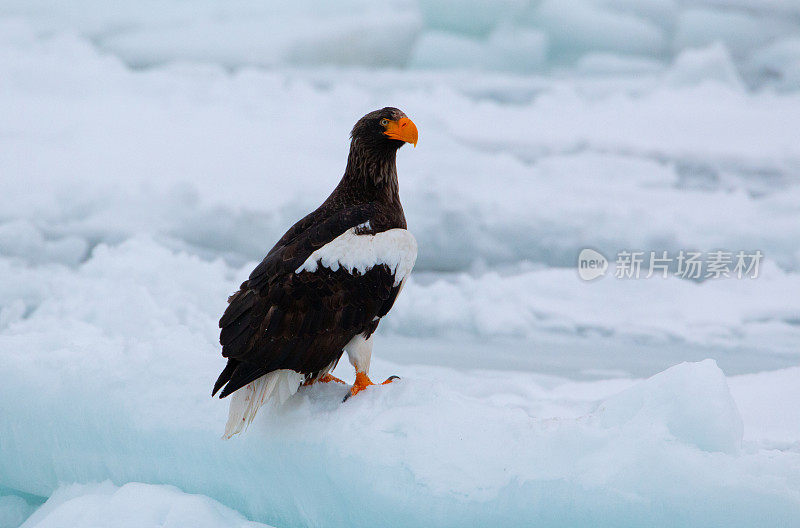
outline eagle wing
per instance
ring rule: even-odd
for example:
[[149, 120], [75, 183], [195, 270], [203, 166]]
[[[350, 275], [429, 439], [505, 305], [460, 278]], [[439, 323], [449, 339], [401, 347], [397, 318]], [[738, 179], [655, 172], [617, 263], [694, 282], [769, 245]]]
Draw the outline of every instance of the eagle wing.
[[[312, 378], [338, 360], [346, 343], [359, 333], [374, 331], [379, 319], [389, 311], [402, 285], [398, 274], [406, 275], [410, 268], [399, 263], [372, 247], [372, 253], [357, 263], [359, 244], [375, 243], [373, 237], [393, 234], [388, 231], [408, 231], [396, 229], [376, 233], [368, 223], [375, 213], [374, 207], [368, 204], [343, 210], [321, 221], [310, 216], [300, 221], [288, 231], [229, 300], [229, 304], [220, 321], [222, 352], [228, 363], [214, 386], [213, 394], [225, 386], [220, 396], [224, 397], [262, 376], [277, 369], [291, 369]], [[416, 258], [416, 245], [414, 241], [412, 258]], [[370, 266], [363, 264], [372, 259]]]

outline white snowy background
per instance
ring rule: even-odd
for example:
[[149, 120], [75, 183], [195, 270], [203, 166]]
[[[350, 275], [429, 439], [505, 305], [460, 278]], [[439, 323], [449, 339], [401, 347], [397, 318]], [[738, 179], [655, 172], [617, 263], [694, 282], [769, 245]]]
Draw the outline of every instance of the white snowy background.
[[[340, 526], [500, 526], [785, 527], [800, 525], [800, 0], [498, 0], [283, 2], [1, 0], [0, 5], [0, 528]], [[305, 387], [282, 409], [265, 409], [244, 436], [221, 441], [228, 402], [210, 399], [210, 388], [222, 366], [216, 325], [227, 298], [284, 230], [325, 198], [344, 171], [350, 127], [362, 114], [385, 105], [402, 108], [420, 128], [419, 146], [398, 152], [401, 193], [410, 228], [421, 246], [415, 272], [377, 336], [372, 377], [400, 375], [402, 380], [341, 403], [342, 386]], [[587, 246], [614, 257], [618, 250], [762, 250], [764, 257], [758, 279], [578, 279], [575, 258]], [[336, 373], [353, 380], [345, 360]]]

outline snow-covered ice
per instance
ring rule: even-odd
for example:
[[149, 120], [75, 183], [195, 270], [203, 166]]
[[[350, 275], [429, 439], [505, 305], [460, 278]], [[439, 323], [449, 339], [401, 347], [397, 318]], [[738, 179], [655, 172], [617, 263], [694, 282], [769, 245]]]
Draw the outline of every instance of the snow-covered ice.
[[12, 494], [6, 495], [0, 492], [0, 527], [5, 528], [17, 528], [29, 517], [35, 508], [20, 496]]
[[[579, 525], [597, 517], [611, 525], [666, 526], [681, 518], [690, 526], [757, 526], [765, 512], [780, 525], [790, 525], [800, 511], [797, 492], [800, 458], [796, 444], [781, 439], [800, 435], [800, 422], [786, 419], [784, 407], [761, 407], [756, 427], [745, 439], [737, 397], [752, 403], [764, 389], [796, 395], [797, 369], [756, 378], [731, 377], [736, 393], [713, 361], [680, 364], [643, 382], [626, 378], [581, 382], [524, 372], [458, 370], [441, 367], [415, 367], [376, 362], [375, 375], [402, 374], [402, 382], [369, 390], [364, 397], [340, 404], [343, 388], [335, 384], [303, 389], [285, 407], [260, 414], [245, 435], [224, 443], [219, 439], [226, 406], [210, 399], [204, 373], [218, 363], [212, 344], [169, 347], [170, 361], [158, 361], [166, 346], [158, 336], [128, 344], [105, 344], [102, 361], [86, 358], [79, 364], [68, 353], [54, 354], [48, 367], [23, 377], [31, 352], [21, 352], [10, 366], [15, 374], [3, 388], [4, 418], [0, 432], [0, 450], [14, 455], [0, 460], [0, 473], [8, 487], [47, 497], [64, 481], [169, 482], [189, 492], [209, 495], [253, 518], [275, 525], [432, 526], [542, 523]], [[37, 398], [13, 398], [30, 386], [40, 387]], [[59, 373], [56, 386], [43, 385], [46, 369]]]
[[[633, 2], [628, 0], [315, 2], [59, 2], [0, 1], [0, 495], [0, 528], [128, 526], [662, 526], [793, 526], [800, 523], [800, 130], [800, 3], [786, 0]], [[372, 377], [402, 376], [402, 381], [368, 390], [342, 405], [343, 386], [304, 387], [281, 408], [263, 410], [245, 435], [222, 441], [228, 402], [210, 399], [210, 388], [224, 362], [219, 354], [217, 322], [227, 298], [287, 227], [325, 199], [344, 169], [351, 125], [366, 112], [389, 104], [403, 109], [421, 130], [418, 148], [398, 152], [402, 202], [420, 254], [401, 295], [375, 337]], [[588, 246], [612, 259], [619, 250], [763, 251], [759, 278], [621, 280], [609, 275], [587, 284], [577, 276], [576, 254]], [[353, 380], [344, 360], [334, 374]]]
[[59, 488], [40, 509], [21, 526], [25, 528], [90, 528], [105, 527], [126, 528], [182, 528], [191, 526], [198, 528], [269, 528], [263, 524], [248, 521], [234, 511], [206, 497], [186, 494], [173, 487], [135, 483], [129, 483], [119, 488], [107, 481], [99, 484], [85, 485], [75, 484]]
[[720, 44], [729, 49], [741, 73], [751, 85], [797, 88], [796, 52], [776, 57], [776, 43], [798, 37], [800, 6], [795, 0], [651, 0], [646, 2], [627, 0], [548, 0], [533, 2], [519, 0], [396, 0], [377, 3], [364, 0], [345, 0], [332, 4], [311, 0], [288, 3], [248, 0], [220, 3], [209, 0], [191, 2], [146, 0], [138, 3], [85, 1], [78, 4], [66, 4], [52, 0], [5, 0], [0, 6], [0, 15], [24, 17], [39, 34], [68, 30], [92, 41], [97, 48], [116, 55], [137, 68], [177, 61], [211, 62], [225, 66], [308, 67], [324, 66], [374, 68], [457, 69], [527, 73], [560, 69], [572, 70], [581, 59], [598, 53], [625, 61], [645, 58], [664, 64], [685, 50]]

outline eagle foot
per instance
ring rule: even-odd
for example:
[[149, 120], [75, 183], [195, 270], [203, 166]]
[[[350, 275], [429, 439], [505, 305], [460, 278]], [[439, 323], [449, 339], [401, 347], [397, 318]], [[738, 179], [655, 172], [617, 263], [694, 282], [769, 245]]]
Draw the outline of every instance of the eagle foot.
[[347, 384], [344, 381], [334, 376], [329, 374], [325, 374], [325, 375], [317, 379], [309, 380], [303, 383], [303, 386], [308, 386], [312, 385], [316, 383], [327, 383], [334, 382], [343, 384]]
[[[345, 396], [342, 401], [343, 402], [347, 401], [351, 397], [366, 389], [368, 387], [376, 384], [372, 382], [366, 373], [362, 372], [356, 372], [356, 379], [350, 391]], [[388, 384], [401, 377], [394, 375], [386, 379], [381, 385]]]

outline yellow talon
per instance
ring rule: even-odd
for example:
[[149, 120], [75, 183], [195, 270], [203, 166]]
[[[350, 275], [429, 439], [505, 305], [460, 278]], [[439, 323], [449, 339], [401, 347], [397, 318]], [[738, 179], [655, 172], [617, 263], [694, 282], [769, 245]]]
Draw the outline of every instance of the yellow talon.
[[[370, 379], [366, 373], [362, 372], [356, 372], [356, 379], [349, 393], [345, 397], [343, 401], [345, 401], [349, 398], [364, 390], [368, 387], [375, 384]], [[382, 383], [382, 385], [390, 383], [399, 378], [398, 376], [391, 376]]]
[[309, 386], [315, 383], [324, 383], [335, 382], [343, 384], [347, 384], [344, 381], [334, 376], [329, 374], [325, 374], [325, 375], [315, 380], [315, 379], [310, 380], [303, 383], [303, 386]]

